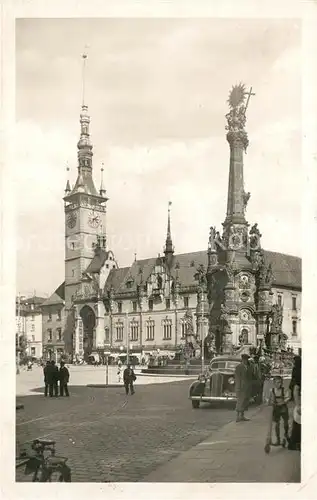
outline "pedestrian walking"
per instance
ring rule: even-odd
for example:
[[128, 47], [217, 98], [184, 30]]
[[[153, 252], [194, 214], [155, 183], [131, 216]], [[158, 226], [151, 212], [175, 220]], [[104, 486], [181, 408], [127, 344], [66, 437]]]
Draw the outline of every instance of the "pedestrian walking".
[[136, 378], [134, 371], [131, 367], [132, 366], [128, 365], [123, 374], [123, 378], [126, 394], [127, 396], [129, 393], [129, 388], [130, 390], [131, 395], [133, 395], [135, 391], [134, 392], [134, 387], [133, 385]]
[[70, 377], [68, 368], [65, 366], [65, 362], [61, 360], [60, 365], [59, 373], [60, 389], [60, 396], [63, 397], [65, 392], [65, 396], [69, 397], [68, 385], [69, 379]]
[[269, 406], [272, 406], [272, 423], [275, 422], [275, 429], [276, 441], [271, 446], [281, 446], [280, 431], [280, 422], [282, 418], [284, 427], [284, 438], [282, 443], [284, 447], [289, 441], [289, 418], [288, 403], [290, 400], [289, 391], [283, 387], [283, 378], [280, 376], [275, 376], [273, 380], [274, 385], [270, 393]]
[[288, 449], [291, 450], [301, 450], [301, 358], [294, 360], [294, 366], [292, 374], [292, 378], [290, 386], [293, 390], [293, 397], [295, 405], [293, 415], [292, 429]]
[[244, 416], [244, 412], [248, 409], [252, 388], [252, 370], [249, 364], [249, 355], [245, 354], [242, 354], [241, 359], [241, 363], [238, 364], [235, 370], [235, 380], [236, 394], [237, 400], [236, 409], [237, 415], [236, 422], [246, 421], [250, 420]]
[[[55, 397], [58, 397], [58, 386], [59, 374], [59, 370], [57, 366], [56, 365], [54, 360], [51, 361], [52, 371], [52, 383], [51, 381], [53, 392]], [[51, 393], [50, 392], [50, 395], [51, 397]], [[51, 392], [51, 388], [50, 391]]]
[[118, 380], [119, 384], [121, 382], [122, 370], [121, 364], [118, 363], [117, 376], [118, 374]]
[[50, 362], [49, 359], [46, 363], [46, 365], [43, 369], [44, 376], [45, 392], [44, 394], [46, 398], [47, 397], [49, 392], [50, 397], [51, 396], [53, 395], [52, 373], [52, 367]]

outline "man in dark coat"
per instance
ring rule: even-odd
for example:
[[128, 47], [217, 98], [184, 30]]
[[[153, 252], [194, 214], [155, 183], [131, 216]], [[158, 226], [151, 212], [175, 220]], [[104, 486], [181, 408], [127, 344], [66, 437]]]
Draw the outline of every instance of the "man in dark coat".
[[128, 365], [123, 374], [123, 378], [125, 389], [127, 396], [129, 393], [129, 387], [130, 389], [131, 395], [133, 395], [135, 391], [134, 390], [133, 384], [136, 379], [135, 373], [134, 372], [130, 365]]
[[69, 371], [67, 367], [65, 366], [65, 362], [61, 360], [59, 373], [60, 387], [60, 396], [64, 397], [64, 393], [65, 391], [65, 396], [69, 397], [68, 385], [69, 379]]
[[235, 383], [237, 402], [236, 408], [237, 416], [236, 422], [246, 421], [250, 420], [244, 416], [244, 412], [247, 410], [249, 403], [251, 395], [252, 387], [252, 369], [250, 369], [249, 360], [249, 356], [246, 354], [242, 354], [241, 363], [236, 366], [235, 373]]
[[45, 397], [47, 397], [48, 393], [48, 391], [51, 398], [53, 395], [53, 391], [52, 372], [52, 366], [50, 361], [48, 361], [47, 360], [46, 365], [43, 370], [44, 375], [45, 391]]
[[[56, 365], [54, 360], [51, 361], [52, 371], [52, 384], [54, 392], [54, 396], [57, 397], [58, 397], [58, 388], [59, 372], [58, 368]], [[51, 397], [51, 393], [50, 392], [50, 395]], [[51, 389], [49, 390], [51, 391]]]

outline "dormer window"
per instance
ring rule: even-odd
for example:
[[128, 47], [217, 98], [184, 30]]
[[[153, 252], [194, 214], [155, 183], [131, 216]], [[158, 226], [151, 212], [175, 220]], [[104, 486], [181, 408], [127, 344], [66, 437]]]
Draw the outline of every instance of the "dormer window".
[[132, 278], [131, 278], [127, 280], [126, 285], [127, 288], [130, 289], [132, 288], [134, 282]]

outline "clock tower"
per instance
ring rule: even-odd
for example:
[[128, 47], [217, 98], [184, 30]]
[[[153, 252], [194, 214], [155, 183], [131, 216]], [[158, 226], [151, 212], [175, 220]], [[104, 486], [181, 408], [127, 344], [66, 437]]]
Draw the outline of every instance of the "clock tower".
[[[66, 185], [64, 201], [65, 219], [65, 308], [70, 309], [74, 297], [80, 290], [82, 285], [82, 274], [87, 268], [95, 254], [95, 249], [98, 239], [106, 247], [106, 203], [108, 199], [102, 182], [99, 191], [96, 190], [92, 174], [92, 166], [93, 148], [89, 132], [90, 118], [83, 96], [82, 110], [80, 116], [80, 138], [77, 145], [78, 151], [78, 174], [76, 182], [72, 189], [68, 180]], [[83, 55], [84, 70], [85, 66], [86, 55]]]

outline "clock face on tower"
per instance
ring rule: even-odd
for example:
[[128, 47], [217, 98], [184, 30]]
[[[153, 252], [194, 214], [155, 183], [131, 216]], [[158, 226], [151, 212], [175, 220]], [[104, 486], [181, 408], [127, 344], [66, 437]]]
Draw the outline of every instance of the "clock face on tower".
[[101, 222], [100, 216], [93, 211], [90, 211], [88, 215], [88, 225], [89, 223], [90, 227], [95, 228], [99, 227]]
[[73, 229], [75, 227], [77, 220], [77, 216], [76, 212], [72, 212], [68, 215], [67, 220], [67, 224], [68, 228]]

